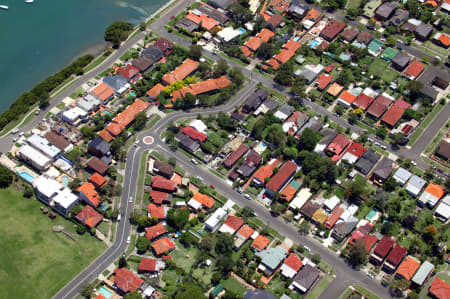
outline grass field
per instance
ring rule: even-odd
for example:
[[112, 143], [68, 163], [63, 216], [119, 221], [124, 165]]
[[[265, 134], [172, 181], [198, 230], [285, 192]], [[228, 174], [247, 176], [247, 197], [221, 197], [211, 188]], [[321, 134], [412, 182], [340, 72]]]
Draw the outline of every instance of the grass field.
[[431, 122], [434, 118], [442, 109], [445, 105], [442, 105], [438, 104], [426, 117], [421, 123], [418, 128], [416, 128], [415, 132], [414, 132], [409, 140], [408, 145], [413, 145], [417, 140], [426, 128]]
[[[40, 212], [39, 207], [43, 205], [36, 200], [26, 199], [13, 187], [0, 190], [0, 233], [2, 241], [0, 245], [0, 262], [2, 266], [0, 272], [0, 298], [50, 298], [100, 254], [106, 249], [105, 245], [87, 233], [82, 236], [77, 235], [73, 224], [58, 215], [55, 220], [51, 220]], [[63, 234], [57, 234], [52, 231], [53, 225], [64, 225], [66, 231], [74, 234], [79, 242], [73, 241]]]
[[398, 77], [398, 73], [390, 69], [389, 68], [389, 62], [379, 58], [375, 58], [371, 64], [369, 65], [368, 72], [373, 75], [380, 77], [381, 79], [387, 83], [389, 83], [396, 79]]
[[242, 286], [236, 279], [232, 277], [228, 277], [227, 279], [221, 281], [222, 284], [226, 290], [229, 290], [237, 294], [243, 295], [247, 290], [247, 289]]
[[[362, 287], [358, 286], [353, 286], [353, 289], [356, 290], [362, 294], [365, 298], [372, 299], [382, 299], [379, 297], [367, 290]], [[349, 287], [341, 296], [341, 297], [339, 298], [344, 299], [353, 292], [352, 291]]]

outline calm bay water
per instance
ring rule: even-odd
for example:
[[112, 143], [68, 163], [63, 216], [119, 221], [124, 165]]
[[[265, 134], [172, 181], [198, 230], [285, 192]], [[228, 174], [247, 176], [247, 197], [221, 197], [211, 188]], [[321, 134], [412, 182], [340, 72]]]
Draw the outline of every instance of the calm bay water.
[[9, 10], [0, 10], [0, 112], [5, 110], [22, 92], [30, 89], [43, 79], [68, 65], [75, 57], [80, 55], [88, 49], [96, 46], [102, 43], [105, 28], [114, 21], [123, 20], [136, 25], [170, 0], [35, 0], [33, 4], [25, 4], [23, 0], [0, 0], [0, 5], [9, 5]]

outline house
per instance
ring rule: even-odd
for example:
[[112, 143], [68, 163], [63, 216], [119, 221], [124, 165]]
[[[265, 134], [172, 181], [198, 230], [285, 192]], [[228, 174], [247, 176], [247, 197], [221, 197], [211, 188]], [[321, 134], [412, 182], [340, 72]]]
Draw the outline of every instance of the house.
[[258, 269], [262, 271], [266, 276], [271, 276], [280, 265], [284, 258], [285, 258], [287, 251], [283, 247], [279, 246], [275, 247], [273, 247], [256, 253], [257, 256], [261, 258], [261, 263], [258, 267]]
[[376, 119], [379, 119], [386, 111], [393, 101], [393, 98], [389, 95], [385, 93], [382, 93], [384, 94], [378, 96], [373, 103], [372, 103], [367, 111], [367, 115], [371, 116]]
[[372, 41], [373, 37], [371, 33], [367, 31], [362, 31], [357, 37], [357, 42], [366, 46]]
[[75, 217], [77, 220], [85, 225], [90, 228], [94, 228], [95, 227], [103, 220], [103, 216], [92, 208], [91, 206], [87, 205], [88, 206], [84, 206], [81, 210]]
[[304, 215], [306, 219], [312, 219], [313, 216], [316, 211], [320, 209], [320, 207], [321, 207], [319, 203], [315, 202], [312, 200], [311, 200], [307, 202], [300, 208], [300, 213]]
[[[422, 286], [426, 280], [430, 277], [435, 267], [433, 264], [427, 261], [424, 261], [414, 275], [411, 280], [414, 283], [419, 286]], [[449, 294], [450, 296], [450, 291]]]
[[199, 192], [197, 192], [191, 199], [188, 203], [188, 206], [194, 209], [194, 210], [198, 210], [203, 207], [209, 209], [210, 209], [214, 206], [215, 202], [212, 198], [205, 194], [203, 194]]
[[398, 170], [394, 173], [393, 177], [397, 183], [401, 186], [405, 185], [412, 175], [411, 172], [410, 172], [402, 167], [401, 167], [397, 169]]
[[267, 247], [270, 242], [270, 240], [266, 237], [262, 235], [258, 235], [254, 240], [251, 245], [251, 247], [257, 251], [261, 251], [265, 249]]
[[417, 258], [411, 256], [407, 256], [403, 262], [400, 265], [397, 270], [396, 275], [398, 278], [403, 278], [409, 281], [413, 276], [417, 270], [420, 266], [420, 261], [416, 259]]
[[117, 73], [128, 80], [129, 81], [131, 81], [135, 76], [139, 74], [139, 69], [134, 66], [130, 64], [129, 64], [125, 67], [120, 67], [117, 69]]
[[205, 225], [205, 229], [211, 232], [214, 232], [218, 227], [222, 220], [223, 219], [226, 217], [227, 213], [223, 208], [219, 208], [206, 220]]
[[290, 202], [293, 198], [297, 192], [301, 185], [298, 181], [294, 180], [284, 187], [280, 193], [280, 197], [288, 202]]
[[288, 134], [291, 135], [295, 135], [298, 130], [305, 124], [308, 119], [307, 113], [303, 113], [299, 111], [294, 111], [288, 119], [283, 122], [282, 127], [283, 131]]
[[171, 241], [166, 237], [159, 239], [152, 243], [152, 248], [156, 256], [159, 256], [166, 253], [167, 252], [169, 252], [175, 249], [176, 248], [176, 244]]
[[200, 63], [189, 58], [188, 58], [172, 72], [164, 75], [162, 78], [162, 82], [167, 85], [169, 85], [175, 83], [175, 82], [183, 80], [190, 75], [195, 72], [195, 71], [198, 67]]
[[60, 153], [61, 151], [60, 149], [53, 145], [46, 139], [37, 134], [33, 134], [25, 140], [31, 146], [39, 151], [46, 156], [52, 160], [55, 160]]
[[156, 205], [152, 203], [150, 204], [149, 204], [147, 209], [148, 211], [148, 217], [156, 218], [159, 221], [166, 219], [166, 216], [168, 208], [169, 207], [159, 206]]
[[433, 40], [435, 43], [445, 48], [449, 48], [450, 44], [450, 35], [443, 33], [442, 33], [439, 32], [434, 35]]
[[103, 83], [106, 84], [114, 90], [115, 92], [119, 94], [123, 94], [130, 86], [126, 78], [122, 77], [121, 75], [117, 75], [113, 76], [114, 75], [109, 75], [103, 78]]
[[356, 163], [355, 168], [360, 172], [365, 175], [367, 175], [380, 158], [381, 156], [374, 151], [373, 149], [369, 148]]
[[347, 91], [342, 92], [338, 99], [338, 101], [337, 103], [342, 105], [346, 107], [347, 108], [349, 108], [356, 98], [357, 96], [353, 94], [346, 90]]
[[276, 297], [267, 291], [265, 290], [256, 289], [254, 290], [249, 290], [245, 293], [244, 298], [245, 299], [277, 299], [277, 297]]
[[292, 161], [287, 161], [280, 169], [270, 180], [266, 185], [265, 189], [267, 194], [269, 197], [273, 197], [276, 192], [280, 190], [283, 185], [293, 176], [297, 169], [298, 165]]
[[392, 174], [393, 170], [392, 165], [393, 165], [393, 161], [386, 157], [383, 157], [383, 158], [376, 166], [372, 174], [371, 178], [375, 183], [379, 184], [383, 184], [386, 179]]
[[141, 53], [141, 56], [150, 59], [154, 63], [158, 63], [164, 56], [164, 54], [162, 50], [158, 47], [154, 45], [150, 45], [149, 47], [143, 49]]
[[330, 216], [324, 224], [327, 229], [331, 230], [344, 212], [344, 209], [340, 207], [336, 207], [338, 208], [334, 209]]
[[248, 56], [249, 56], [254, 53], [258, 50], [262, 43], [268, 43], [271, 38], [275, 36], [275, 33], [268, 29], [264, 28], [259, 32], [256, 36], [252, 37], [247, 41], [244, 44], [241, 48], [243, 55]]
[[311, 218], [311, 221], [315, 224], [320, 225], [324, 224], [328, 217], [328, 214], [324, 212], [320, 207], [319, 209], [315, 211]]
[[99, 158], [106, 156], [110, 154], [110, 145], [103, 139], [99, 137], [95, 137], [88, 145], [88, 153], [95, 156]]
[[172, 192], [176, 190], [177, 188], [177, 183], [173, 181], [160, 176], [154, 176], [152, 180], [152, 188], [155, 189], [162, 191]]
[[332, 157], [332, 160], [337, 161], [337, 160], [344, 152], [351, 143], [351, 140], [350, 140], [345, 136], [339, 133], [327, 147], [325, 151], [328, 156]]
[[306, 28], [308, 30], [310, 29], [321, 19], [322, 15], [321, 11], [317, 9], [313, 8], [309, 10], [307, 14], [304, 18], [301, 23], [305, 29]]
[[228, 86], [232, 83], [226, 76], [224, 76], [214, 79], [210, 79], [196, 83], [191, 84], [188, 86], [176, 91], [172, 93], [173, 101], [174, 101], [183, 97], [188, 93], [190, 93], [195, 96], [206, 93], [214, 92], [218, 90], [222, 89]]
[[223, 225], [219, 228], [219, 231], [222, 233], [228, 233], [232, 235], [244, 224], [244, 220], [242, 218], [230, 215], [225, 221]]
[[352, 27], [348, 27], [348, 28], [344, 30], [341, 34], [342, 39], [346, 42], [351, 42], [358, 36], [359, 32], [360, 31], [356, 28]]
[[383, 269], [389, 273], [393, 273], [397, 268], [408, 253], [407, 249], [398, 244], [396, 244], [387, 257], [385, 262], [383, 266]]
[[98, 85], [89, 92], [89, 93], [105, 104], [106, 103], [110, 100], [114, 98], [114, 90], [112, 89], [107, 85], [103, 83], [101, 83]]
[[344, 88], [345, 87], [335, 82], [327, 89], [327, 93], [332, 96], [335, 97], [337, 97], [341, 92]]
[[358, 143], [354, 142], [352, 142], [345, 153], [342, 157], [341, 160], [347, 162], [345, 163], [354, 164], [360, 158], [361, 158], [367, 149], [362, 145]]
[[381, 52], [383, 49], [383, 42], [380, 42], [382, 41], [376, 39], [372, 39], [372, 40], [367, 47], [370, 54], [374, 56], [378, 56]]
[[391, 62], [394, 58], [399, 52], [399, 51], [391, 47], [388, 47], [382, 52], [381, 57], [381, 58], [389, 62]]
[[432, 26], [422, 22], [415, 28], [414, 32], [417, 38], [424, 41], [428, 39], [428, 37], [432, 34], [433, 30], [433, 28]]
[[443, 299], [450, 298], [450, 285], [448, 284], [444, 281], [436, 277], [431, 284], [429, 288], [429, 294], [430, 294], [435, 298], [439, 299]]
[[79, 203], [79, 197], [73, 193], [69, 188], [63, 186], [57, 181], [53, 179], [41, 175], [33, 180], [32, 184], [34, 188], [36, 196], [39, 200], [59, 213], [64, 216], [65, 216], [71, 211], [72, 207]]
[[407, 20], [409, 16], [409, 12], [406, 10], [399, 8], [397, 10], [396, 8], [394, 15], [389, 19], [388, 23], [390, 24], [398, 27], [402, 25]]
[[150, 198], [153, 202], [154, 204], [159, 205], [163, 204], [164, 203], [169, 203], [171, 200], [171, 195], [165, 192], [163, 192], [155, 190], [151, 190], [150, 193]]
[[367, 253], [369, 253], [373, 247], [378, 241], [378, 239], [376, 235], [374, 235], [362, 232], [358, 230], [352, 234], [352, 235], [348, 244], [356, 246], [357, 242], [362, 242], [365, 247]]
[[435, 155], [449, 162], [450, 160], [450, 142], [444, 140], [439, 143], [437, 151], [436, 150]]
[[150, 59], [146, 57], [142, 56], [133, 60], [131, 64], [135, 67], [142, 73], [144, 73], [150, 69], [154, 62]]
[[269, 28], [274, 31], [277, 27], [278, 28], [283, 21], [283, 17], [281, 15], [277, 14], [273, 14], [267, 21]]
[[155, 225], [147, 228], [145, 228], [145, 236], [151, 241], [155, 239], [165, 235], [168, 232], [162, 223], [159, 223]]
[[43, 154], [39, 151], [32, 147], [28, 145], [22, 145], [17, 153], [17, 157], [19, 158], [38, 170], [42, 171], [48, 169], [50, 166], [52, 161], [47, 156]]
[[321, 91], [325, 90], [325, 89], [331, 82], [333, 78], [329, 75], [327, 74], [323, 74], [319, 76], [319, 77], [316, 81], [317, 89], [321, 90]]
[[370, 255], [370, 260], [373, 264], [377, 265], [381, 265], [388, 254], [392, 248], [395, 242], [395, 241], [390, 238], [386, 236], [384, 236], [375, 248], [371, 256]]
[[64, 137], [53, 131], [48, 131], [44, 136], [44, 137], [48, 142], [56, 147], [62, 152], [66, 153], [70, 152], [73, 148], [73, 144], [66, 140]]
[[88, 115], [88, 112], [78, 107], [73, 107], [62, 112], [61, 117], [62, 120], [74, 126], [78, 125], [80, 120], [84, 120]]
[[363, 15], [368, 18], [370, 19], [374, 17], [375, 15], [375, 10], [382, 4], [382, 0], [370, 0], [364, 5], [363, 10]]
[[303, 77], [306, 81], [307, 85], [313, 82], [319, 75], [324, 69], [324, 66], [320, 64], [315, 65], [311, 64], [308, 64], [299, 69], [295, 72], [295, 75], [299, 77]]
[[282, 64], [287, 62], [288, 61], [294, 56], [296, 52], [301, 46], [301, 44], [293, 40], [290, 40], [282, 46], [281, 51], [268, 61], [267, 64], [273, 68], [275, 70]]
[[286, 258], [280, 269], [280, 274], [285, 277], [289, 279], [292, 279], [297, 273], [303, 265], [302, 261], [301, 260], [296, 254], [292, 253], [291, 253], [288, 258]]
[[412, 176], [408, 182], [405, 189], [408, 193], [414, 197], [417, 197], [426, 184], [426, 181], [419, 177], [415, 175], [412, 175]]
[[415, 79], [421, 74], [425, 67], [425, 66], [418, 61], [416, 60], [414, 60], [406, 69], [404, 72], [404, 73], [410, 80], [414, 80]]
[[268, 162], [268, 163], [257, 170], [252, 180], [256, 185], [261, 186], [265, 184], [265, 179], [271, 177], [273, 173], [273, 170], [278, 167], [282, 163], [281, 159], [273, 159]]
[[215, 8], [226, 10], [233, 2], [233, 0], [208, 0], [207, 3]]
[[448, 71], [444, 70], [439, 67], [435, 66], [429, 66], [422, 76], [420, 76], [419, 81], [423, 83], [423, 87], [420, 92], [424, 95], [432, 99], [432, 100], [436, 100], [439, 92], [435, 87], [444, 90], [447, 88], [450, 82], [450, 74]]
[[320, 275], [320, 271], [312, 266], [308, 264], [306, 264], [300, 269], [294, 278], [294, 280], [290, 286], [289, 287], [290, 289], [294, 289], [301, 292], [302, 293], [306, 293], [314, 284], [318, 279]]
[[197, 24], [201, 27], [208, 31], [212, 30], [212, 29], [218, 25], [219, 25], [219, 21], [215, 20], [215, 19], [210, 17], [206, 14], [197, 10], [193, 10], [195, 11], [190, 11], [185, 17], [191, 21]]
[[83, 200], [88, 204], [94, 207], [95, 208], [99, 206], [101, 200], [100, 196], [95, 189], [95, 187], [92, 183], [88, 182], [84, 182], [77, 190], [79, 193], [82, 200]]
[[278, 111], [274, 113], [274, 116], [281, 120], [282, 121], [286, 120], [295, 110], [295, 108], [287, 104], [283, 104], [278, 110]]
[[172, 177], [174, 173], [174, 167], [170, 164], [169, 163], [157, 160], [155, 160], [153, 166], [153, 172], [164, 177], [168, 179], [172, 178]]
[[97, 173], [95, 173], [89, 177], [88, 181], [94, 185], [96, 189], [99, 188], [100, 188], [105, 185], [107, 185], [107, 181], [106, 178]]
[[95, 157], [90, 158], [87, 163], [87, 168], [93, 171], [94, 172], [96, 172], [103, 176], [104, 176], [109, 168], [108, 164], [105, 163], [105, 162], [94, 156]]
[[174, 47], [174, 44], [170, 41], [164, 38], [160, 38], [156, 41], [155, 41], [153, 45], [158, 47], [162, 51], [165, 56], [168, 56], [172, 51]]
[[246, 157], [244, 161], [239, 167], [237, 170], [237, 174], [238, 173], [244, 177], [249, 177], [257, 168], [262, 162], [262, 158], [259, 154], [252, 150], [251, 150], [247, 156]]
[[398, 99], [392, 106], [383, 116], [381, 120], [384, 123], [391, 127], [394, 127], [402, 117], [405, 109], [410, 107], [411, 105], [401, 99]]
[[375, 11], [375, 17], [380, 20], [384, 21], [390, 18], [394, 12], [397, 7], [396, 5], [390, 2], [385, 2], [379, 6]]
[[434, 212], [434, 215], [439, 219], [444, 222], [448, 222], [447, 221], [450, 217], [450, 195], [446, 195], [448, 196], [444, 197]]
[[258, 89], [253, 93], [249, 96], [247, 100], [242, 107], [242, 111], [245, 113], [249, 113], [252, 111], [256, 110], [261, 104], [263, 102], [267, 99], [268, 95], [268, 91], [267, 91], [263, 89]]
[[323, 204], [323, 208], [328, 212], [331, 213], [340, 203], [340, 199], [336, 196], [334, 195], [330, 198], [325, 200]]
[[200, 147], [200, 143], [194, 140], [188, 136], [181, 132], [179, 132], [175, 137], [175, 139], [179, 144], [180, 147], [187, 151], [191, 153], [195, 153]]
[[322, 123], [318, 117], [311, 117], [306, 123], [297, 133], [297, 135], [301, 137], [302, 134], [304, 130], [308, 128], [312, 130], [315, 134], [316, 133], [322, 128]]
[[393, 58], [392, 61], [392, 65], [396, 70], [400, 72], [404, 70], [408, 64], [410, 62], [411, 58], [408, 54], [402, 52], [398, 52]]
[[352, 105], [365, 111], [371, 105], [374, 100], [374, 98], [370, 96], [363, 92], [359, 94], [353, 102]]
[[290, 201], [289, 208], [293, 210], [301, 209], [305, 204], [312, 196], [312, 194], [309, 188], [302, 188], [295, 198], [294, 198], [291, 203]]
[[233, 248], [236, 250], [239, 250], [244, 243], [250, 238], [255, 231], [253, 228], [247, 225], [243, 225], [236, 233], [234, 240], [234, 244]]
[[140, 277], [128, 269], [124, 267], [122, 268], [116, 268], [114, 271], [114, 285], [117, 289], [122, 295], [127, 293], [130, 292], [136, 291], [144, 282]]
[[194, 22], [185, 17], [179, 21], [175, 24], [175, 28], [180, 29], [186, 30], [188, 32], [194, 32], [198, 30], [200, 26]]
[[138, 272], [141, 273], [153, 273], [158, 272], [164, 269], [165, 267], [165, 263], [156, 259], [142, 258], [139, 264], [138, 268]]
[[97, 111], [101, 103], [101, 101], [94, 96], [90, 94], [87, 94], [82, 98], [76, 101], [76, 106], [85, 111], [89, 113], [96, 111]]
[[352, 216], [350, 216], [348, 220], [337, 223], [334, 227], [333, 231], [331, 235], [335, 240], [341, 241], [347, 237], [354, 229], [358, 223], [358, 219]]
[[190, 126], [186, 126], [188, 127], [183, 127], [181, 128], [181, 132], [185, 135], [198, 142], [201, 143], [205, 142], [207, 138], [207, 135], [205, 134], [200, 132], [194, 128]]
[[224, 162], [224, 166], [228, 168], [232, 168], [240, 158], [244, 156], [245, 154], [249, 149], [249, 148], [247, 145], [243, 144], [241, 144], [237, 149], [230, 154]]
[[338, 133], [334, 129], [326, 128], [325, 128], [320, 131], [320, 135], [322, 136], [322, 139], [320, 139], [315, 148], [314, 151], [319, 153], [323, 153], [326, 148], [334, 139], [337, 135]]
[[417, 202], [419, 206], [423, 207], [426, 203], [430, 208], [434, 208], [434, 207], [438, 201], [442, 198], [445, 193], [441, 186], [436, 184], [430, 183], [425, 189], [421, 196], [419, 198]]
[[320, 37], [321, 37], [329, 42], [333, 41], [337, 36], [346, 26], [347, 25], [343, 22], [335, 20], [330, 20], [322, 30], [320, 33]]
[[292, 0], [290, 4], [288, 9], [288, 13], [295, 18], [297, 18], [301, 19], [305, 16], [309, 9], [309, 7], [308, 6], [303, 4], [300, 1], [296, 0]]

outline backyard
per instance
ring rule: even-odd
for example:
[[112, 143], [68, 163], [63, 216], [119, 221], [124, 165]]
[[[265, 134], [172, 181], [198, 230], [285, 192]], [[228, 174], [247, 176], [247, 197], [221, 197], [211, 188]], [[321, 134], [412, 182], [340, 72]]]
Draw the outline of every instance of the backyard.
[[369, 66], [368, 71], [371, 74], [380, 78], [388, 84], [393, 81], [398, 77], [398, 73], [389, 68], [389, 62], [381, 59], [379, 58], [375, 58]]
[[[0, 221], [1, 225], [0, 230], [2, 241], [0, 245], [2, 270], [0, 274], [0, 298], [50, 298], [76, 275], [106, 249], [105, 245], [87, 233], [82, 236], [76, 235], [74, 224], [59, 216], [53, 221], [40, 212], [41, 203], [36, 200], [23, 198], [21, 193], [13, 187], [0, 190]], [[63, 234], [54, 233], [51, 228], [55, 225], [63, 225], [65, 229], [76, 237], [79, 241], [75, 242]]]

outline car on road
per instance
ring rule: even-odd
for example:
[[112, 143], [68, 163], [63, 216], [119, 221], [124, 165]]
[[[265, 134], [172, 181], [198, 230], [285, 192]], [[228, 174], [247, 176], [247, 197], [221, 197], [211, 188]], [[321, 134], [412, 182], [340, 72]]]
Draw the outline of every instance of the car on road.
[[306, 251], [311, 252], [311, 249], [307, 246], [303, 246], [303, 247]]
[[215, 189], [215, 185], [211, 184], [210, 187], [213, 189]]
[[374, 277], [375, 276], [371, 273], [369, 273], [367, 274], [369, 278], [373, 279]]
[[17, 138], [15, 136], [13, 139], [14, 144], [17, 140]]
[[235, 190], [240, 194], [242, 194], [243, 193], [241, 189], [239, 188]]
[[191, 163], [195, 164], [193, 165], [198, 165], [198, 164], [197, 160], [196, 160], [192, 158], [191, 161]]
[[411, 164], [414, 166], [417, 166], [417, 164], [414, 160], [412, 162], [411, 160]]
[[130, 244], [130, 236], [128, 236], [127, 239], [126, 243], [129, 244]]
[[120, 222], [121, 218], [121, 214], [119, 214], [117, 218], [117, 221]]
[[24, 136], [24, 132], [20, 132], [19, 135], [20, 136]]
[[134, 145], [134, 146], [138, 146], [139, 144], [139, 140], [137, 140]]
[[129, 199], [129, 203], [132, 203], [133, 201], [133, 199], [130, 195]]
[[12, 130], [12, 134], [17, 134], [19, 130], [16, 128]]
[[380, 147], [385, 150], [387, 149], [387, 146], [385, 145], [381, 145]]
[[381, 146], [382, 145], [378, 142], [375, 142], [376, 147], [377, 146]]
[[252, 198], [247, 194], [245, 194], [244, 197], [249, 200]]

